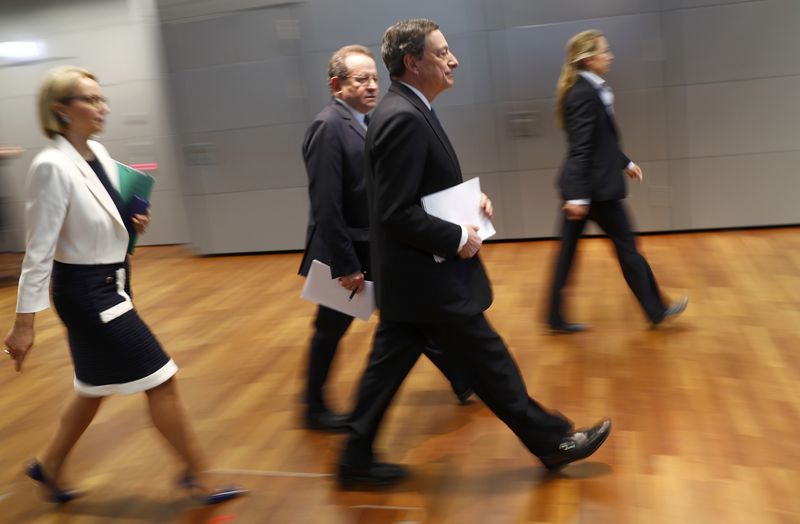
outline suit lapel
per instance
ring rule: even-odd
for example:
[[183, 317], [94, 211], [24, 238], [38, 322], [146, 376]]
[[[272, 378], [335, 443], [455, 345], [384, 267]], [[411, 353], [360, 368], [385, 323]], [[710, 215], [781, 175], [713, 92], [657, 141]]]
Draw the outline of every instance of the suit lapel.
[[[84, 182], [101, 207], [107, 211], [112, 217], [116, 221], [123, 227], [125, 227], [116, 206], [108, 193], [90, 166], [66, 139], [60, 135], [55, 138], [55, 147], [65, 155], [76, 166], [83, 177]], [[112, 181], [118, 188], [118, 175], [115, 165], [107, 159], [89, 144], [98, 159]]]
[[397, 82], [393, 82], [389, 90], [403, 97], [418, 109], [431, 127], [447, 153], [460, 179], [461, 175], [460, 166], [455, 152], [444, 129], [442, 128], [438, 118], [434, 116], [422, 100], [412, 91], [405, 86]]
[[366, 131], [361, 123], [355, 120], [350, 110], [335, 100], [331, 100], [332, 107], [340, 117], [347, 122], [348, 126], [359, 136], [364, 140], [366, 136]]

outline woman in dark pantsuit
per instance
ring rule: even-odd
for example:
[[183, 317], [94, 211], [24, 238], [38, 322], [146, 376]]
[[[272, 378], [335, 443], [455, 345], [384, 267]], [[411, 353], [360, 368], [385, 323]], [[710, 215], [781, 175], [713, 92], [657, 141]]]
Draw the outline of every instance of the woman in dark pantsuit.
[[626, 194], [624, 174], [642, 181], [643, 171], [622, 152], [613, 109], [613, 94], [602, 77], [609, 71], [614, 57], [604, 36], [598, 31], [590, 30], [574, 35], [567, 44], [567, 57], [558, 82], [556, 109], [557, 121], [567, 132], [568, 154], [557, 182], [564, 202], [563, 209], [562, 239], [553, 277], [548, 322], [553, 333], [572, 333], [587, 329], [584, 325], [567, 322], [563, 314], [562, 293], [567, 282], [578, 242], [587, 220], [592, 220], [606, 232], [614, 244], [624, 277], [651, 323], [656, 326], [665, 319], [680, 314], [689, 301], [685, 296], [668, 306], [664, 303], [655, 278], [645, 258], [638, 251], [624, 201]]

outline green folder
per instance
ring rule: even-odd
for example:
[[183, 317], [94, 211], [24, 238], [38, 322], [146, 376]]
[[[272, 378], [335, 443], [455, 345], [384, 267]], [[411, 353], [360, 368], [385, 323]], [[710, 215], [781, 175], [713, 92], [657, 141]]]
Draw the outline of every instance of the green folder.
[[[135, 195], [149, 202], [152, 189], [156, 180], [152, 176], [121, 163], [117, 162], [119, 178], [119, 191], [125, 205], [129, 206], [134, 195]], [[131, 236], [129, 243], [128, 250], [129, 254], [133, 253], [137, 238], [135, 231]]]

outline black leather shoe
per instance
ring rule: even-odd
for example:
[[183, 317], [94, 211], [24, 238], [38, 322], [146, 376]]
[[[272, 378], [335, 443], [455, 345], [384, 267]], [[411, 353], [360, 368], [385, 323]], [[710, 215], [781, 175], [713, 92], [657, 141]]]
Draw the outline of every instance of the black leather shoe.
[[540, 456], [539, 458], [546, 468], [551, 471], [557, 471], [572, 462], [584, 459], [593, 454], [603, 443], [610, 433], [611, 427], [611, 420], [607, 418], [590, 428], [578, 430], [567, 434], [561, 441], [556, 452], [548, 455]]
[[666, 320], [668, 320], [678, 316], [679, 315], [684, 312], [688, 305], [689, 300], [688, 296], [683, 296], [670, 304], [665, 311], [663, 316], [659, 321], [653, 322], [653, 326], [656, 326]]
[[321, 413], [306, 412], [304, 419], [304, 426], [308, 429], [333, 432], [345, 432], [348, 430], [349, 414], [344, 414], [336, 413], [329, 411], [319, 412]]
[[550, 324], [550, 332], [554, 334], [569, 334], [582, 332], [588, 330], [589, 326], [585, 324], [573, 323], [569, 323], [565, 322], [558, 324]]
[[372, 487], [387, 486], [398, 482], [409, 476], [409, 469], [399, 464], [373, 462], [363, 466], [352, 466], [345, 464], [340, 464], [337, 473], [337, 481], [342, 489], [352, 489], [360, 485], [367, 487]]
[[467, 405], [471, 403], [471, 399], [475, 392], [470, 388], [468, 387], [459, 391], [454, 391], [458, 400], [460, 405]]

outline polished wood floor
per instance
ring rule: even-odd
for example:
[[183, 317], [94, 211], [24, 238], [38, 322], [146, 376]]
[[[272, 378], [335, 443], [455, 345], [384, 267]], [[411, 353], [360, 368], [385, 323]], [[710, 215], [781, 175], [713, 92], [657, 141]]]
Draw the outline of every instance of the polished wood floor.
[[[26, 460], [40, 452], [55, 428], [64, 402], [72, 395], [72, 373], [63, 328], [51, 309], [37, 316], [37, 344], [21, 375], [0, 359], [0, 523], [415, 523], [800, 523], [800, 228], [646, 236], [640, 242], [666, 295], [692, 297], [687, 313], [671, 325], [650, 330], [623, 280], [607, 240], [583, 240], [570, 295], [570, 319], [592, 324], [591, 332], [570, 336], [548, 336], [542, 321], [554, 241], [486, 245], [481, 253], [494, 284], [495, 302], [487, 315], [513, 351], [533, 397], [583, 425], [610, 414], [615, 426], [608, 443], [588, 461], [570, 466], [559, 476], [549, 476], [481, 402], [459, 407], [444, 380], [429, 362], [421, 360], [401, 389], [378, 440], [385, 459], [412, 465], [414, 478], [399, 486], [379, 492], [339, 492], [330, 476], [344, 437], [305, 431], [298, 424], [302, 371], [315, 306], [298, 298], [302, 281], [295, 273], [300, 254], [197, 258], [180, 247], [143, 248], [136, 254], [133, 273], [136, 307], [180, 366], [179, 381], [183, 399], [219, 483], [236, 483], [252, 489], [252, 495], [217, 508], [196, 507], [172, 486], [181, 468], [148, 421], [143, 395], [109, 399], [71, 457], [66, 481], [90, 494], [60, 509], [41, 501], [35, 487], [21, 473]], [[328, 391], [333, 405], [347, 410], [365, 361], [375, 321], [355, 322], [341, 347]], [[15, 288], [0, 288], [0, 324], [4, 333], [14, 317]]]

